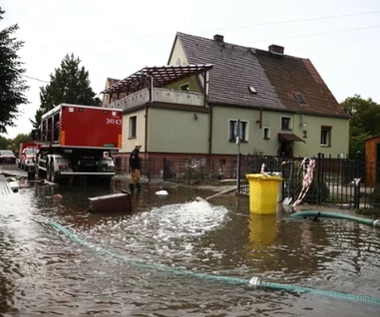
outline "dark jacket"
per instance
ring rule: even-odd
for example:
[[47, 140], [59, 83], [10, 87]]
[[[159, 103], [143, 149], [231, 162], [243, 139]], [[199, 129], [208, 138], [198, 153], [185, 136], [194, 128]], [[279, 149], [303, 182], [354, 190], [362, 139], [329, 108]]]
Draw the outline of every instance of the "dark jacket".
[[129, 162], [130, 169], [141, 169], [141, 165], [139, 155], [139, 150], [135, 149], [131, 152], [129, 160]]

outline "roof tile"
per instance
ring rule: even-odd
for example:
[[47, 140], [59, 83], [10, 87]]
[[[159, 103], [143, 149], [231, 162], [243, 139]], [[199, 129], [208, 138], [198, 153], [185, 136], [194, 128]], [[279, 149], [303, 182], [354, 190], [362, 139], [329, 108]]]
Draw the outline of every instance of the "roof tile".
[[[309, 60], [286, 55], [277, 55], [263, 50], [226, 43], [221, 43], [214, 40], [178, 32], [177, 35], [184, 49], [190, 64], [201, 64], [210, 63], [215, 65], [210, 75], [210, 92], [209, 99], [210, 103], [248, 106], [256, 108], [263, 108], [333, 116], [348, 117], [339, 104], [313, 65]], [[308, 105], [302, 105], [297, 102], [294, 93], [302, 93]], [[253, 86], [258, 93], [254, 94], [249, 91], [248, 86]]]

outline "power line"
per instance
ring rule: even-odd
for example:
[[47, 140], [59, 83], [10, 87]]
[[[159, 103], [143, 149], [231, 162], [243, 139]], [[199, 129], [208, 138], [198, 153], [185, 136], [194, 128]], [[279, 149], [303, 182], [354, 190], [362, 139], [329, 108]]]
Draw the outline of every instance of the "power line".
[[22, 76], [29, 79], [34, 80], [45, 83], [49, 84], [50, 82], [40, 79], [26, 75], [20, 75]]
[[[259, 40], [255, 41], [251, 41], [248, 43], [260, 43], [262, 42], [273, 41], [291, 39], [311, 37], [316, 36], [334, 34], [341, 33], [345, 33], [365, 30], [370, 29], [380, 28], [380, 25], [372, 25], [374, 26], [361, 27], [349, 29], [342, 30], [330, 31], [315, 33], [300, 35], [291, 36]], [[100, 55], [108, 55], [125, 54], [143, 52], [150, 52], [167, 51], [167, 48], [163, 49], [157, 49], [151, 50], [147, 49], [137, 50], [133, 50], [114, 52], [110, 52], [96, 53], [84, 54], [87, 55], [97, 56]], [[47, 57], [52, 56], [56, 56], [53, 54], [32, 54], [29, 56], [43, 56]]]
[[[367, 15], [372, 14], [376, 14], [380, 13], [380, 9], [376, 11], [358, 12], [356, 13], [326, 16], [312, 18], [308, 18], [291, 20], [284, 21], [270, 22], [263, 23], [251, 25], [245, 25], [226, 27], [217, 28], [205, 30], [195, 30], [190, 33], [198, 33], [215, 31], [245, 28], [253, 28], [265, 26], [278, 25], [289, 24], [294, 23], [315, 21], [347, 17]], [[160, 34], [139, 36], [126, 37], [124, 38], [98, 41], [100, 40], [93, 41], [72, 43], [74, 45], [91, 44], [96, 43], [96, 44], [100, 43], [113, 42], [123, 41], [131, 39], [136, 39], [149, 38], [160, 37], [173, 36], [173, 33], [168, 33], [164, 34]], [[67, 44], [64, 43], [52, 46], [35, 47], [36, 49], [43, 48], [52, 48], [67, 45]]]
[[251, 43], [256, 43], [263, 42], [281, 40], [288, 39], [292, 39], [306, 37], [310, 37], [315, 36], [332, 34], [359, 31], [363, 30], [370, 29], [380, 28], [380, 25], [376, 25], [372, 26], [364, 27], [350, 29], [333, 31], [322, 32], [310, 34], [294, 36], [285, 37], [268, 39], [264, 40], [254, 41]]

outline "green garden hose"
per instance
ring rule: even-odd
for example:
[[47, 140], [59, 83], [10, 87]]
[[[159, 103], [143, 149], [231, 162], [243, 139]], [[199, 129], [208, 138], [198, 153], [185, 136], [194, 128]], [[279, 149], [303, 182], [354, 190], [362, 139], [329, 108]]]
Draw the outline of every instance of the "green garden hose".
[[371, 219], [358, 217], [349, 215], [348, 214], [317, 211], [299, 211], [301, 212], [297, 212], [290, 215], [291, 218], [298, 218], [319, 217], [332, 218], [337, 219], [341, 219], [353, 221], [363, 224], [375, 227], [380, 228], [380, 219], [375, 220]]
[[110, 251], [92, 244], [82, 239], [77, 235], [58, 223], [52, 222], [49, 224], [57, 231], [65, 234], [74, 241], [91, 249], [102, 255], [112, 259], [114, 259], [140, 267], [177, 275], [185, 276], [221, 282], [228, 284], [244, 284], [253, 287], [257, 287], [279, 290], [283, 290], [295, 292], [304, 292], [347, 299], [371, 303], [380, 304], [380, 299], [366, 296], [356, 295], [325, 290], [322, 290], [299, 286], [261, 281], [257, 276], [250, 279], [244, 279], [235, 277], [223, 276], [195, 272], [182, 269], [175, 269], [171, 267], [159, 264], [153, 264], [146, 261], [116, 254]]

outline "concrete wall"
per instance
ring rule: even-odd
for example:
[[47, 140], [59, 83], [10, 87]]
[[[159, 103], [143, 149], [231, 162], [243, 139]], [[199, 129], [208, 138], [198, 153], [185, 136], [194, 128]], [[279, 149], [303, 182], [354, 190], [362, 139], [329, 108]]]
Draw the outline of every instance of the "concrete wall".
[[[136, 143], [140, 143], [142, 145], [141, 152], [145, 151], [145, 109], [130, 113], [123, 115], [122, 138], [122, 147], [121, 152], [131, 152], [134, 148]], [[129, 118], [134, 116], [138, 117], [137, 118], [136, 138], [129, 138], [129, 129], [130, 128], [129, 123], [130, 122]]]
[[[339, 153], [343, 158], [347, 156], [349, 149], [349, 120], [345, 119], [325, 117], [321, 117], [305, 115], [302, 120], [302, 115], [296, 114], [295, 118], [293, 131], [297, 134], [302, 137], [303, 131], [304, 129], [308, 135], [305, 139], [306, 144], [299, 142], [294, 142], [294, 153], [298, 156], [314, 155], [318, 153], [322, 153], [326, 155], [331, 155], [336, 158]], [[321, 126], [331, 126], [331, 146], [325, 146], [321, 145]]]
[[[278, 138], [278, 133], [293, 133], [306, 142], [293, 142], [293, 156], [312, 156], [321, 153], [335, 157], [339, 155], [346, 156], [348, 152], [349, 140], [349, 121], [345, 119], [309, 116], [305, 115], [266, 111], [262, 112], [262, 129], [258, 122], [260, 118], [260, 110], [213, 106], [213, 120], [212, 153], [222, 155], [232, 155], [237, 153], [237, 144], [229, 141], [229, 120], [239, 120], [247, 121], [247, 142], [240, 143], [240, 150], [242, 154], [262, 152], [266, 155], [277, 156], [280, 145]], [[148, 109], [148, 151], [166, 153], [189, 153], [208, 154], [209, 114], [200, 112], [153, 108]], [[145, 153], [145, 110], [123, 115], [123, 127], [122, 152], [130, 152], [138, 141], [143, 145], [141, 151]], [[331, 146], [323, 146], [320, 141], [322, 126], [331, 126]], [[129, 119], [132, 115], [137, 117], [137, 129], [136, 138], [129, 138]], [[291, 130], [281, 130], [281, 117], [291, 117]], [[264, 130], [267, 126], [270, 130], [270, 139], [264, 139]], [[197, 120], [193, 119], [196, 113]]]
[[[262, 129], [257, 121], [260, 121], [260, 111], [258, 110], [221, 107], [213, 106], [213, 154], [232, 154], [237, 153], [237, 143], [229, 141], [229, 120], [243, 120], [248, 122], [248, 142], [240, 144], [240, 150], [242, 154], [254, 153], [256, 151], [262, 152], [267, 155], [277, 155], [280, 144], [278, 140], [278, 133], [289, 133], [294, 134], [303, 139], [307, 143], [299, 142], [293, 142], [293, 152], [294, 156], [318, 155], [317, 153], [331, 154], [335, 157], [339, 154], [346, 156], [348, 152], [349, 134], [349, 121], [344, 119], [310, 116], [303, 116], [299, 114], [283, 113], [279, 112], [263, 111], [262, 118]], [[321, 126], [331, 126], [331, 146], [322, 146], [320, 143], [321, 131]], [[281, 130], [281, 117], [287, 117], [291, 118], [291, 130]], [[270, 139], [264, 139], [264, 128], [270, 128]]]
[[189, 91], [202, 93], [202, 89], [200, 87], [199, 82], [197, 76], [199, 75], [195, 75], [188, 78], [186, 78], [175, 83], [171, 84], [164, 88], [179, 90], [181, 86], [185, 84], [189, 84]]
[[[208, 153], [208, 114], [190, 111], [183, 111], [163, 109], [154, 108], [150, 108], [148, 118], [149, 125], [148, 132], [148, 152], [194, 153]], [[197, 114], [197, 120], [194, 119], [194, 114]]]
[[168, 65], [177, 65], [178, 61], [180, 61], [180, 64], [183, 65], [188, 65], [188, 61], [185, 53], [181, 43], [177, 36], [174, 44], [172, 54], [169, 61]]

